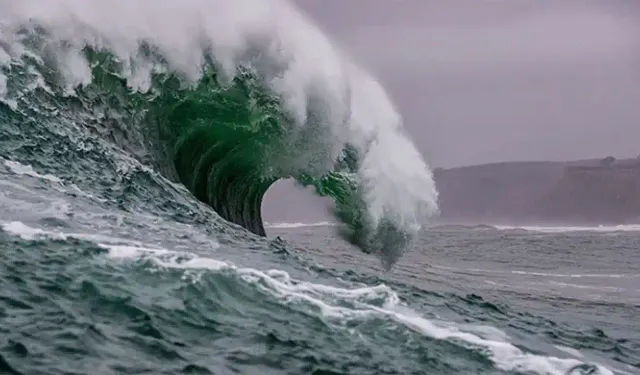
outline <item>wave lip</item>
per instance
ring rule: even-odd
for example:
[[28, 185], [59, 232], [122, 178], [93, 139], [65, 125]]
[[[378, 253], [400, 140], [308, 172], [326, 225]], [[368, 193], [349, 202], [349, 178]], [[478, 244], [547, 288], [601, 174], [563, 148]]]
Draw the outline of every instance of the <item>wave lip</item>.
[[347, 226], [346, 237], [367, 252], [381, 253], [392, 264], [430, 215], [437, 211], [437, 194], [430, 169], [403, 130], [402, 119], [378, 82], [356, 65], [288, 2], [248, 0], [184, 0], [178, 8], [171, 1], [94, 1], [60, 0], [44, 3], [34, 0], [3, 2], [0, 23], [0, 109], [15, 116], [38, 117], [38, 121], [54, 121], [47, 113], [64, 113], [70, 126], [99, 134], [122, 149], [148, 161], [169, 178], [182, 182], [196, 197], [210, 205], [221, 217], [259, 235], [265, 235], [260, 211], [262, 198], [271, 184], [278, 179], [291, 178], [336, 201], [336, 218]]

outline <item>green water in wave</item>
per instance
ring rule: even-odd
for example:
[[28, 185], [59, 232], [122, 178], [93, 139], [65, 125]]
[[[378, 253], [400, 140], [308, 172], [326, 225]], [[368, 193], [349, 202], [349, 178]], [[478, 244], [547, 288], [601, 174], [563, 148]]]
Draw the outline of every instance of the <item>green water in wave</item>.
[[[381, 251], [374, 226], [368, 217], [355, 174], [358, 167], [358, 151], [345, 143], [342, 155], [324, 170], [305, 162], [305, 153], [314, 152], [305, 147], [325, 136], [326, 128], [332, 124], [309, 124], [301, 130], [283, 108], [282, 103], [250, 69], [241, 68], [230, 82], [224, 82], [211, 60], [206, 66], [200, 79], [195, 84], [187, 85], [184, 78], [172, 73], [160, 71], [152, 75], [150, 90], [144, 93], [130, 88], [122, 74], [124, 64], [108, 52], [85, 48], [83, 53], [92, 66], [92, 79], [89, 85], [76, 89], [74, 96], [64, 96], [63, 78], [52, 61], [48, 61], [46, 52], [38, 35], [34, 35], [30, 46], [44, 57], [42, 62], [26, 57], [23, 65], [14, 65], [8, 73], [10, 87], [26, 87], [41, 74], [51, 92], [38, 88], [22, 97], [23, 105], [47, 108], [56, 113], [48, 117], [71, 116], [68, 120], [107, 139], [170, 178], [183, 184], [201, 201], [209, 205], [224, 219], [239, 225], [256, 234], [265, 236], [261, 215], [262, 199], [271, 185], [279, 179], [293, 178], [303, 186], [312, 186], [318, 195], [332, 198], [335, 203], [335, 217], [345, 224], [342, 235], [368, 253]], [[139, 52], [157, 66], [167, 66], [162, 56], [151, 47], [143, 44]], [[27, 114], [33, 118], [43, 117], [43, 112], [39, 110]], [[316, 117], [310, 108], [307, 115], [311, 121]], [[5, 108], [4, 114], [16, 115]]]
[[156, 112], [151, 112], [148, 124], [152, 126], [156, 123], [159, 127], [166, 154], [170, 156], [180, 181], [199, 199], [209, 204], [222, 217], [260, 235], [265, 235], [261, 214], [262, 198], [271, 185], [279, 179], [294, 178], [302, 185], [315, 187], [316, 194], [333, 198], [336, 205], [335, 214], [349, 229], [354, 242], [364, 249], [366, 232], [364, 204], [359, 194], [354, 176], [357, 163], [356, 150], [345, 145], [344, 156], [334, 163], [334, 170], [321, 175], [306, 170], [307, 165], [295, 165], [295, 159], [307, 151], [291, 140], [290, 134], [297, 130], [281, 108], [279, 100], [265, 92], [257, 83], [258, 79], [246, 72], [241, 72], [226, 88], [219, 84], [214, 70], [210, 69], [205, 77], [192, 90], [162, 90], [163, 94], [154, 100]]

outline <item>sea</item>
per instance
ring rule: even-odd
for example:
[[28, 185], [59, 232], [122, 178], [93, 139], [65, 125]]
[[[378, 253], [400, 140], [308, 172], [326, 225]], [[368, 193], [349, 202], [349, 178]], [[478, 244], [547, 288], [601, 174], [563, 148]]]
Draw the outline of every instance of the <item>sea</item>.
[[[152, 1], [0, 0], [0, 374], [20, 375], [195, 374], [289, 375], [440, 374], [581, 375], [640, 374], [640, 227], [544, 227], [435, 225], [438, 195], [429, 165], [403, 129], [402, 117], [382, 86], [289, 1], [213, 0]], [[330, 223], [263, 223], [261, 200], [274, 182], [289, 178], [334, 202]]]
[[[387, 272], [377, 256], [363, 253], [337, 235], [334, 223], [268, 223], [266, 239], [230, 225], [214, 227], [205, 222], [179, 220], [175, 210], [133, 212], [111, 206], [70, 182], [39, 172], [28, 166], [5, 160], [0, 167], [0, 210], [2, 217], [0, 236], [0, 374], [572, 374], [640, 374], [640, 231], [633, 227], [567, 228], [530, 228], [482, 226], [436, 226], [425, 228], [414, 246]], [[193, 199], [191, 208], [215, 216], [208, 207]], [[184, 188], [168, 184], [166, 194], [187, 194]]]

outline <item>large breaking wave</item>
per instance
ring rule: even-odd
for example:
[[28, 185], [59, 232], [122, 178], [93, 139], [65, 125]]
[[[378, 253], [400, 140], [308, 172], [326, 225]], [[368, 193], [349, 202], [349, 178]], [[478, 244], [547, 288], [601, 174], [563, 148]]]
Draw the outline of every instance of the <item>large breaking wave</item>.
[[343, 234], [364, 251], [380, 254], [387, 267], [395, 262], [428, 217], [436, 210], [437, 195], [429, 167], [403, 131], [402, 120], [379, 83], [353, 63], [308, 20], [285, 1], [237, 0], [130, 1], [120, 0], [100, 1], [62, 0], [47, 2], [32, 0], [0, 1], [4, 12], [0, 17], [0, 121], [22, 130], [33, 121], [76, 129], [102, 137], [168, 177], [185, 185], [197, 198], [211, 206], [221, 217], [259, 235], [265, 234], [260, 211], [264, 193], [277, 179], [292, 178], [335, 201], [335, 217], [345, 224]]

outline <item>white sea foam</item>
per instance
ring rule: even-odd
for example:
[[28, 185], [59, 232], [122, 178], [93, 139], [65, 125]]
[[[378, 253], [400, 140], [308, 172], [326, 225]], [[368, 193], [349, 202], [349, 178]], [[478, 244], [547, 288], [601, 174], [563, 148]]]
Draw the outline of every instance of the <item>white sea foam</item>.
[[[359, 173], [369, 212], [374, 225], [384, 217], [395, 221], [407, 230], [417, 229], [437, 208], [437, 193], [430, 169], [415, 147], [402, 131], [402, 119], [378, 82], [359, 68], [315, 26], [285, 0], [184, 0], [178, 4], [171, 0], [100, 0], [88, 2], [83, 0], [0, 0], [0, 36], [5, 54], [18, 62], [26, 55], [37, 58], [40, 51], [31, 51], [22, 44], [17, 32], [22, 27], [37, 24], [46, 28], [52, 36], [48, 41], [49, 58], [56, 60], [66, 84], [65, 93], [71, 95], [73, 88], [91, 82], [89, 65], [78, 52], [86, 45], [110, 48], [125, 66], [123, 74], [131, 87], [144, 91], [149, 88], [150, 74], [162, 68], [139, 54], [139, 45], [142, 40], [155, 45], [168, 61], [170, 67], [195, 82], [200, 74], [208, 52], [230, 79], [237, 66], [249, 64], [263, 75], [276, 93], [285, 98], [285, 106], [300, 125], [291, 136], [295, 155], [288, 155], [280, 167], [293, 169], [301, 167], [321, 173], [330, 169], [346, 141], [361, 149], [363, 157]], [[7, 100], [15, 100], [11, 91], [3, 88]], [[48, 90], [44, 81], [36, 84]], [[308, 121], [308, 113], [313, 114], [313, 121]]]
[[536, 276], [546, 278], [610, 278], [614, 279], [631, 278], [635, 278], [640, 277], [640, 274], [609, 274], [587, 273], [560, 273], [538, 272], [515, 270], [486, 269], [478, 268], [466, 268], [452, 267], [431, 263], [430, 266], [437, 269], [447, 270], [457, 272], [462, 272], [466, 273], [470, 272], [488, 274], [510, 274], [528, 276]]
[[120, 244], [125, 243], [140, 247], [144, 246], [144, 244], [140, 242], [132, 240], [119, 238], [103, 234], [95, 233], [87, 233], [67, 232], [50, 230], [46, 230], [29, 226], [19, 221], [13, 221], [4, 223], [0, 222], [0, 227], [5, 232], [19, 237], [24, 240], [30, 241], [47, 239], [54, 240], [67, 240], [71, 238], [99, 243], [103, 243]]
[[5, 75], [1, 74], [0, 75], [0, 99], [3, 99], [4, 97], [7, 93], [7, 78]]
[[511, 273], [516, 274], [535, 276], [540, 276], [552, 278], [612, 278], [616, 279], [621, 278], [636, 277], [640, 276], [640, 274], [575, 274], [577, 273], [570, 274], [548, 273], [538, 272], [516, 271], [510, 271]]
[[265, 228], [282, 229], [292, 229], [310, 227], [324, 227], [335, 226], [339, 224], [332, 222], [326, 222], [304, 223], [299, 222], [295, 223], [288, 223], [284, 222], [282, 223], [265, 223]]
[[629, 225], [621, 225], [607, 226], [603, 225], [597, 226], [494, 226], [500, 230], [524, 230], [533, 232], [548, 233], [559, 233], [582, 232], [598, 232], [602, 233], [615, 232], [631, 232], [640, 231], [640, 224], [633, 224]]
[[560, 350], [577, 358], [582, 358], [584, 357], [582, 353], [578, 350], [573, 348], [568, 347], [559, 345], [556, 345], [555, 347]]
[[[294, 279], [287, 272], [280, 270], [263, 271], [251, 268], [243, 268], [227, 262], [186, 252], [174, 251], [143, 243], [101, 235], [54, 232], [33, 228], [18, 222], [1, 224], [2, 230], [27, 240], [33, 240], [45, 238], [55, 239], [78, 238], [93, 241], [108, 251], [108, 256], [115, 261], [126, 261], [149, 260], [158, 267], [170, 269], [182, 269], [186, 272], [197, 270], [205, 272], [231, 272], [244, 282], [257, 288], [286, 304], [303, 304], [313, 308], [306, 313], [317, 311], [327, 324], [340, 328], [345, 321], [360, 319], [382, 318], [433, 339], [461, 342], [466, 347], [481, 350], [488, 354], [495, 366], [505, 371], [514, 371], [550, 375], [566, 375], [572, 368], [586, 362], [573, 358], [562, 358], [524, 352], [511, 343], [505, 333], [493, 327], [463, 324], [427, 319], [402, 304], [396, 292], [384, 284], [368, 287], [345, 288], [325, 285]], [[612, 371], [600, 365], [596, 365], [601, 375], [613, 375]], [[573, 357], [583, 357], [567, 347], [563, 350]], [[196, 283], [201, 275], [191, 275], [191, 279]]]
[[[185, 255], [171, 252], [119, 246], [103, 245], [110, 250], [110, 255], [120, 259], [127, 257], [134, 259], [142, 257], [154, 259], [158, 265], [168, 268], [191, 269], [204, 269], [215, 272], [223, 270], [235, 272], [240, 279], [255, 286], [285, 303], [305, 303], [313, 306], [329, 324], [339, 324], [346, 320], [357, 319], [384, 318], [431, 338], [442, 340], [461, 340], [467, 347], [486, 351], [496, 366], [503, 370], [558, 375], [565, 375], [573, 368], [585, 362], [571, 358], [562, 358], [526, 353], [507, 341], [509, 337], [503, 332], [492, 327], [481, 326], [474, 327], [430, 320], [402, 305], [398, 296], [392, 289], [383, 284], [372, 287], [365, 287], [349, 289], [323, 285], [293, 279], [286, 272], [279, 270], [262, 271], [254, 269], [237, 267], [232, 264], [212, 259], [193, 256], [185, 259]], [[613, 374], [610, 370], [597, 364], [599, 374]]]
[[12, 173], [19, 175], [25, 175], [36, 178], [49, 181], [55, 183], [62, 183], [61, 179], [53, 175], [49, 174], [41, 174], [36, 172], [31, 165], [24, 165], [18, 162], [7, 160], [0, 158], [1, 161], [2, 159], [4, 164]]

